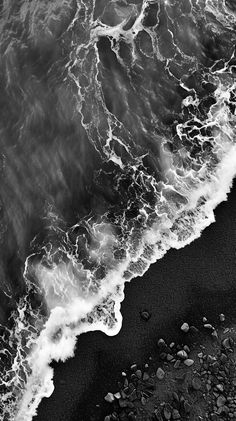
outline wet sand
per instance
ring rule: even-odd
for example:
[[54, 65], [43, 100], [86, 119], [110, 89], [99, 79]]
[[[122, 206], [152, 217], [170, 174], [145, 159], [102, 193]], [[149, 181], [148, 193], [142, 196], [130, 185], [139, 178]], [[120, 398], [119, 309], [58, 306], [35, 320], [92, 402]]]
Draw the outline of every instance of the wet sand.
[[[206, 315], [213, 323], [217, 321], [219, 313], [225, 313], [228, 322], [236, 316], [236, 221], [235, 213], [236, 207], [236, 183], [227, 202], [222, 203], [216, 210], [216, 223], [207, 228], [199, 239], [181, 250], [171, 250], [162, 260], [151, 266], [149, 270], [142, 278], [137, 278], [125, 287], [125, 299], [122, 304], [123, 326], [119, 334], [114, 337], [108, 337], [100, 332], [96, 332], [84, 334], [79, 337], [74, 358], [63, 364], [54, 364], [55, 370], [55, 391], [49, 399], [44, 399], [39, 408], [35, 421], [51, 421], [55, 418], [59, 421], [76, 421], [103, 420], [107, 409], [104, 397], [109, 390], [113, 390], [121, 376], [121, 371], [133, 363], [144, 364], [151, 355], [154, 359], [158, 356], [157, 342], [160, 337], [164, 337], [166, 341], [177, 341], [181, 339], [180, 325], [186, 320], [191, 324], [197, 325], [202, 322], [202, 316]], [[151, 314], [150, 320], [146, 322], [140, 318], [141, 310], [148, 310]]]

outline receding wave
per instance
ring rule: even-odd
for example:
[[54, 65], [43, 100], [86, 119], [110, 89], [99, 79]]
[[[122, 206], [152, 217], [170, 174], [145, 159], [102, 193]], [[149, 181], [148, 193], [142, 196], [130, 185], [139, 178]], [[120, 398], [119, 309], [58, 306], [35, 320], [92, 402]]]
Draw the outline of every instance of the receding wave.
[[[227, 198], [236, 172], [236, 141], [235, 116], [236, 80], [235, 34], [236, 17], [233, 3], [214, 1], [147, 1], [101, 2], [100, 7], [94, 2], [57, 5], [49, 6], [43, 2], [33, 7], [26, 2], [15, 15], [24, 22], [27, 15], [29, 44], [25, 41], [24, 50], [40, 42], [39, 50], [60, 45], [67, 49], [66, 58], [55, 56], [55, 62], [46, 63], [41, 76], [37, 75], [37, 65], [42, 69], [42, 63], [31, 64], [34, 86], [39, 82], [54, 86], [52, 95], [58, 113], [51, 122], [63, 133], [55, 145], [41, 144], [41, 137], [32, 139], [31, 163], [27, 163], [5, 147], [5, 154], [31, 181], [24, 186], [28, 208], [34, 208], [30, 200], [35, 189], [44, 204], [42, 215], [33, 215], [44, 222], [29, 240], [30, 245], [22, 273], [23, 292], [16, 298], [9, 322], [2, 327], [0, 358], [1, 375], [0, 382], [1, 399], [0, 414], [4, 420], [31, 421], [43, 397], [49, 397], [53, 391], [53, 370], [49, 365], [52, 360], [65, 360], [73, 355], [77, 336], [86, 331], [100, 330], [112, 336], [120, 330], [122, 322], [120, 304], [124, 297], [124, 284], [133, 278], [143, 275], [150, 265], [162, 257], [171, 248], [182, 248], [200, 236], [202, 231], [214, 221], [214, 208]], [[21, 116], [21, 135], [40, 118], [42, 134], [48, 127], [43, 107], [48, 101], [39, 90], [30, 114]], [[1, 194], [3, 205], [9, 203], [4, 189]], [[73, 143], [68, 132], [71, 124], [74, 128]], [[22, 88], [31, 97], [31, 84]], [[6, 93], [13, 96], [10, 80]], [[69, 210], [72, 205], [78, 210], [72, 216]], [[5, 289], [5, 295], [13, 296], [10, 290]], [[10, 180], [14, 180], [14, 172], [10, 172]], [[60, 194], [53, 185], [60, 185]]]

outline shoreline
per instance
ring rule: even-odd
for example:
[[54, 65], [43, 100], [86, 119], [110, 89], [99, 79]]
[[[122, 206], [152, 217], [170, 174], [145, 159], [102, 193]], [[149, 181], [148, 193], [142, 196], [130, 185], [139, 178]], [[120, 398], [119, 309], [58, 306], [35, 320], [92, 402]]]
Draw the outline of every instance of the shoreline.
[[[194, 325], [200, 322], [200, 318], [206, 312], [214, 324], [216, 314], [225, 313], [228, 321], [236, 315], [236, 261], [235, 257], [236, 243], [236, 220], [235, 216], [236, 202], [236, 183], [228, 196], [228, 201], [219, 205], [215, 211], [216, 221], [203, 231], [201, 237], [181, 250], [171, 250], [159, 261], [151, 266], [142, 278], [137, 278], [125, 286], [125, 298], [121, 306], [123, 321], [122, 329], [117, 336], [109, 337], [100, 332], [91, 332], [81, 335], [78, 339], [74, 358], [62, 363], [52, 363], [55, 370], [55, 390], [52, 396], [41, 403], [35, 421], [50, 421], [55, 417], [60, 421], [76, 421], [103, 420], [103, 415], [96, 405], [102, 402], [106, 393], [115, 383], [123, 368], [129, 366], [134, 362], [141, 364], [151, 355], [155, 355], [157, 351], [157, 338], [165, 336], [167, 340], [172, 340], [178, 342], [179, 334], [178, 326], [185, 320]], [[140, 314], [143, 310], [150, 311], [151, 317], [148, 323], [141, 319]]]

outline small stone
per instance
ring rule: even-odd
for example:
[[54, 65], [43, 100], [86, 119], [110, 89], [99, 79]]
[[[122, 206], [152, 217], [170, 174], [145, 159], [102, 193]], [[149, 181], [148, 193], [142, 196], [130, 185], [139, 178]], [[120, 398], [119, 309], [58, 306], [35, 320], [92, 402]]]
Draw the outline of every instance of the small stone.
[[121, 394], [122, 393], [118, 392], [114, 394], [114, 396], [116, 399], [120, 399], [121, 398]]
[[181, 361], [180, 360], [176, 360], [176, 362], [174, 364], [174, 368], [177, 369], [178, 369], [181, 363]]
[[151, 317], [151, 315], [148, 311], [144, 310], [145, 311], [141, 311], [140, 314], [141, 317], [144, 321], [148, 321]]
[[156, 375], [159, 380], [163, 380], [163, 379], [165, 375], [165, 373], [161, 367], [159, 367], [156, 372]]
[[173, 392], [172, 397], [173, 395], [173, 399], [177, 402], [179, 402], [179, 397], [177, 393], [175, 392]]
[[188, 356], [185, 350], [182, 350], [177, 352], [177, 356], [182, 359], [187, 359], [188, 357]]
[[206, 323], [207, 322], [207, 318], [205, 317], [203, 317], [202, 321], [203, 319], [203, 323]]
[[189, 367], [193, 365], [194, 364], [194, 360], [190, 359], [186, 359], [185, 361], [184, 359], [184, 364]]
[[160, 338], [158, 341], [158, 346], [161, 347], [166, 347], [166, 343], [165, 343], [164, 339]]
[[218, 334], [216, 330], [214, 329], [212, 333], [211, 334], [211, 335], [213, 338], [218, 339]]
[[208, 392], [211, 390], [211, 385], [207, 384], [206, 383], [206, 388]]
[[187, 333], [189, 331], [189, 327], [188, 322], [187, 324], [186, 322], [182, 324], [181, 329], [183, 332]]
[[228, 359], [226, 355], [227, 354], [222, 353], [220, 357], [220, 361], [223, 363], [226, 363]]
[[187, 414], [190, 413], [192, 407], [191, 407], [190, 403], [186, 400], [184, 402], [184, 409]]
[[196, 389], [196, 391], [201, 389], [202, 385], [201, 379], [198, 377], [194, 377], [192, 380], [192, 386], [195, 391]]
[[104, 418], [104, 421], [111, 421], [111, 417], [112, 416], [108, 415]]
[[119, 402], [119, 406], [122, 408], [126, 408], [128, 405], [128, 401], [123, 399], [120, 399]]
[[219, 316], [220, 321], [223, 322], [225, 321], [225, 316], [222, 312]]
[[167, 361], [171, 362], [169, 361], [172, 361], [174, 359], [173, 355], [169, 354], [168, 353], [166, 357]]
[[160, 354], [160, 358], [163, 360], [165, 360], [167, 356], [167, 353], [163, 352]]
[[147, 362], [145, 365], [145, 368], [148, 368], [149, 366], [149, 364]]
[[223, 392], [224, 390], [224, 386], [221, 384], [217, 384], [216, 387], [220, 392]]
[[173, 342], [171, 342], [169, 346], [171, 349], [175, 346], [175, 343]]
[[134, 365], [130, 365], [132, 366], [130, 367], [132, 371], [136, 371], [137, 369], [137, 364], [132, 364]]
[[212, 325], [208, 323], [206, 323], [205, 325], [204, 323], [204, 328], [208, 329], [212, 329], [213, 330], [214, 329]]
[[172, 414], [173, 421], [174, 420], [179, 420], [180, 418], [180, 414], [178, 410], [177, 409], [173, 409]]
[[184, 345], [183, 350], [187, 352], [188, 353], [190, 353], [190, 348], [186, 345]]
[[164, 417], [167, 421], [171, 419], [172, 411], [172, 407], [168, 404], [166, 404], [164, 408], [163, 413]]
[[125, 372], [123, 372], [121, 373], [123, 377], [126, 377], [127, 376]]
[[146, 398], [142, 396], [141, 399], [142, 406], [143, 405], [147, 404], [146, 403]]
[[146, 381], [150, 378], [149, 374], [146, 372], [144, 372], [143, 376], [143, 380]]
[[140, 370], [136, 370], [135, 374], [140, 380], [142, 377], [142, 371]]
[[199, 333], [199, 329], [198, 329], [194, 326], [190, 326], [190, 331], [192, 334], [196, 334]]
[[112, 403], [114, 400], [115, 399], [113, 394], [109, 392], [110, 393], [106, 393], [108, 394], [104, 397], [105, 401], [109, 402], [107, 403]]
[[223, 407], [226, 402], [226, 398], [224, 396], [220, 395], [217, 399], [217, 402], [216, 403], [218, 408]]
[[226, 349], [230, 349], [231, 346], [230, 345], [229, 338], [225, 338], [222, 342], [223, 347]]

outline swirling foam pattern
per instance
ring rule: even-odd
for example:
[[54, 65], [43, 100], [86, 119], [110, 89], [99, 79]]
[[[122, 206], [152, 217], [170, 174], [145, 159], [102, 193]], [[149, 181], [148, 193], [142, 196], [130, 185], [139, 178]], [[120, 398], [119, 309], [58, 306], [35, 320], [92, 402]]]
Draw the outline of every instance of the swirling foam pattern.
[[[84, 332], [99, 329], [109, 335], [115, 335], [121, 327], [120, 303], [124, 298], [124, 283], [147, 272], [148, 267], [172, 248], [182, 248], [201, 235], [202, 230], [214, 221], [214, 208], [226, 198], [236, 172], [235, 100], [236, 76], [235, 38], [236, 12], [233, 0], [209, 0], [55, 1], [20, 1], [16, 7], [10, 0], [3, 2], [1, 13], [1, 75], [4, 87], [3, 104], [7, 112], [1, 123], [2, 169], [4, 181], [0, 191], [5, 217], [2, 227], [3, 239], [9, 238], [9, 229], [24, 262], [19, 295], [14, 295], [14, 286], [2, 283], [3, 294], [13, 301], [10, 323], [3, 323], [0, 388], [2, 394], [0, 406], [1, 420], [31, 421], [42, 398], [53, 393], [53, 370], [48, 364], [53, 360], [65, 360], [73, 355], [77, 335]], [[25, 228], [31, 220], [34, 230]]]

